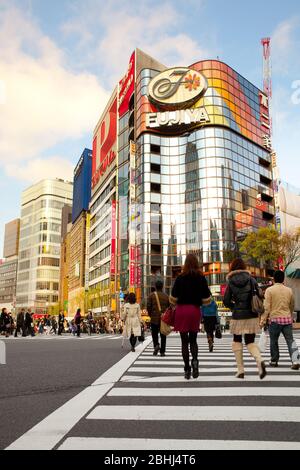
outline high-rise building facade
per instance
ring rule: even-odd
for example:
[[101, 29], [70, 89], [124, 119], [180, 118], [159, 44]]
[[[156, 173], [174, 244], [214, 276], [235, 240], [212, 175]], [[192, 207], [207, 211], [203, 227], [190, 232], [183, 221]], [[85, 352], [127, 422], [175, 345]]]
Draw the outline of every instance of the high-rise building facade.
[[84, 149], [82, 154], [74, 171], [73, 188], [73, 198], [72, 227], [70, 233], [70, 259], [68, 281], [68, 311], [71, 316], [75, 314], [77, 308], [81, 308], [83, 313], [87, 307], [87, 298], [86, 293], [88, 286], [88, 271], [87, 262], [89, 243], [89, 230], [90, 224], [89, 205], [91, 194], [92, 153], [90, 149]]
[[[139, 300], [146, 297], [157, 277], [163, 277], [168, 292], [188, 252], [196, 253], [216, 297], [222, 293], [230, 261], [239, 254], [239, 243], [249, 232], [274, 223], [274, 209], [272, 181], [270, 120], [267, 95], [227, 65], [217, 60], [200, 61], [188, 67], [176, 67], [169, 69], [137, 49], [131, 56], [127, 73], [114, 92], [94, 132], [91, 215], [90, 278], [98, 286], [103, 308], [103, 301], [113, 312], [120, 289], [136, 290]], [[251, 269], [257, 276], [264, 275], [257, 266]], [[114, 243], [117, 232], [118, 244]]]
[[72, 226], [72, 206], [67, 204], [62, 207], [61, 237], [60, 267], [59, 294], [59, 305], [60, 309], [64, 311], [66, 315], [68, 311], [68, 303], [69, 281], [70, 252], [70, 233]]
[[20, 219], [15, 219], [5, 224], [5, 228], [3, 252], [4, 259], [0, 265], [0, 306], [5, 307], [10, 311], [14, 311], [16, 299], [17, 270], [18, 264], [19, 239], [20, 229]]
[[44, 313], [52, 306], [58, 303], [59, 297], [59, 281], [61, 238], [62, 208], [65, 204], [72, 204], [73, 187], [72, 183], [57, 179], [45, 179], [23, 191], [21, 202], [21, 217], [20, 236], [16, 307], [30, 307], [37, 313]]

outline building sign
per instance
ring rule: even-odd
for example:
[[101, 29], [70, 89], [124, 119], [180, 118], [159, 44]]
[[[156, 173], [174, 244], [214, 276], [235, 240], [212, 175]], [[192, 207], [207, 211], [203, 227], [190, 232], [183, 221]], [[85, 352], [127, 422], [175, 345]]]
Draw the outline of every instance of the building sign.
[[184, 67], [178, 67], [166, 70], [160, 73], [150, 81], [148, 91], [149, 98], [156, 106], [171, 109], [180, 109], [187, 108], [193, 104], [204, 94], [208, 87], [206, 78], [200, 72]]
[[111, 255], [110, 274], [115, 276], [116, 272], [116, 201], [114, 201], [116, 200], [112, 201], [111, 230]]
[[118, 106], [119, 118], [120, 118], [128, 111], [129, 107], [129, 102], [132, 95], [134, 91], [135, 77], [135, 53], [134, 51], [130, 58], [128, 69], [125, 75], [119, 83], [119, 108]]
[[115, 160], [117, 151], [117, 96], [115, 98], [106, 112], [97, 130], [93, 143], [93, 154], [92, 158], [93, 162], [92, 167], [92, 189], [96, 186], [100, 179]]
[[148, 128], [155, 128], [175, 126], [188, 125], [199, 123], [207, 123], [211, 121], [206, 110], [203, 106], [199, 108], [196, 108], [184, 110], [171, 111], [154, 113], [148, 113], [146, 117], [146, 124]]

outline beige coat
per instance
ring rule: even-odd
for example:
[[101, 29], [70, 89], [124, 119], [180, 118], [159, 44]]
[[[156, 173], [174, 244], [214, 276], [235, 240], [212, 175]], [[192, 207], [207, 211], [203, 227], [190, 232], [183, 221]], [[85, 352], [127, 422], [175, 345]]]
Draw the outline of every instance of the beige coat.
[[140, 307], [138, 303], [132, 304], [126, 303], [123, 308], [123, 311], [121, 315], [121, 318], [125, 323], [123, 335], [129, 337], [133, 334], [135, 337], [141, 336], [141, 324], [142, 320], [141, 315], [141, 311]]
[[277, 283], [270, 287], [266, 290], [265, 295], [264, 305], [265, 311], [261, 318], [264, 323], [269, 317], [271, 321], [272, 318], [285, 317], [291, 317], [293, 313], [294, 309], [294, 298], [292, 290], [281, 283]]

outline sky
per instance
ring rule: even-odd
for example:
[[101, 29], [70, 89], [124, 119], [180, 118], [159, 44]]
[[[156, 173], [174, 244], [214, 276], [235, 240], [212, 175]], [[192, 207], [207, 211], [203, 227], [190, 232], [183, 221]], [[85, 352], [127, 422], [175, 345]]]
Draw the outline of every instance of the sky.
[[272, 105], [273, 127], [273, 146], [277, 153], [282, 179], [297, 187], [300, 187], [300, 154], [298, 141], [300, 132], [300, 0], [253, 0], [246, 2], [235, 0], [97, 0], [0, 0], [0, 255], [1, 259], [5, 223], [19, 216], [21, 192], [33, 183], [47, 177], [72, 178], [73, 169], [85, 147], [91, 148], [93, 130], [117, 81], [124, 75], [132, 51], [138, 47], [169, 67], [188, 65], [200, 60], [218, 57], [262, 89], [262, 48], [260, 42], [261, 37], [271, 37], [273, 94]]

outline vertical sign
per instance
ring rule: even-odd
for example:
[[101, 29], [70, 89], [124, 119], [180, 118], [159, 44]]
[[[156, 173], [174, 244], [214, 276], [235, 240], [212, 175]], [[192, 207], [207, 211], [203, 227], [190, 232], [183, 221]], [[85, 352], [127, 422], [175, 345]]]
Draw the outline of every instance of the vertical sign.
[[116, 201], [114, 201], [116, 200], [112, 201], [112, 207], [111, 228], [111, 261], [110, 272], [111, 276], [116, 274]]
[[129, 102], [132, 95], [134, 91], [135, 77], [135, 52], [133, 52], [130, 59], [127, 71], [125, 75], [119, 83], [119, 108], [118, 106], [119, 118], [120, 118], [128, 111], [129, 107]]
[[136, 282], [136, 273], [135, 275], [136, 267], [136, 248], [135, 225], [135, 217], [136, 213], [135, 204], [135, 168], [136, 164], [135, 159], [135, 143], [132, 141], [130, 141], [130, 177], [129, 200], [129, 288], [134, 289]]

